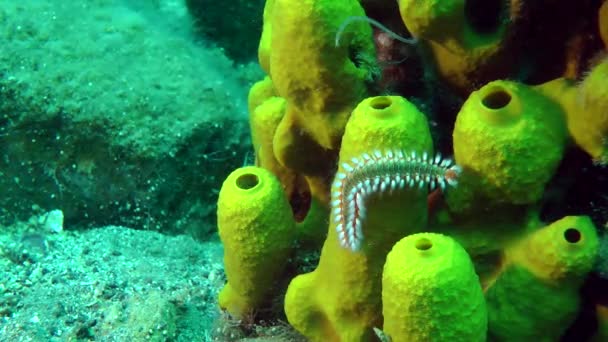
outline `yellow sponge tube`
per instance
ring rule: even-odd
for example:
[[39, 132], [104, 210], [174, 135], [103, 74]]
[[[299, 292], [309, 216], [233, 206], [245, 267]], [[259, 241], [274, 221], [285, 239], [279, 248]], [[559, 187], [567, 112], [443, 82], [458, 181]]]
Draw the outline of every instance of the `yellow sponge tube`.
[[557, 341], [576, 317], [580, 303], [579, 289], [587, 274], [591, 271], [597, 256], [599, 244], [596, 229], [588, 216], [568, 216], [536, 231], [516, 245], [506, 250], [506, 261], [502, 271], [486, 291], [489, 319], [489, 336], [491, 340], [528, 341]]
[[[553, 176], [563, 156], [567, 135], [564, 113], [560, 105], [528, 85], [520, 83], [499, 80], [491, 82], [471, 94], [458, 113], [453, 133], [454, 153], [457, 164], [465, 170], [460, 187], [448, 194], [448, 204], [452, 210], [462, 210], [473, 203], [482, 208], [502, 205], [506, 203], [520, 205], [535, 203], [541, 199], [546, 185]], [[466, 199], [462, 192], [472, 192], [473, 200]]]
[[[392, 246], [405, 235], [422, 230], [427, 220], [426, 200], [427, 188], [408, 187], [387, 191], [381, 197], [379, 188], [364, 201], [360, 200], [358, 215], [361, 225], [362, 239], [355, 244], [358, 248], [351, 249], [350, 243], [343, 245], [337, 228], [344, 220], [339, 218], [335, 208], [350, 206], [344, 198], [344, 206], [340, 203], [340, 193], [356, 186], [339, 180], [338, 175], [332, 191], [334, 197], [332, 214], [326, 239], [321, 252], [319, 264], [313, 272], [299, 275], [291, 281], [285, 296], [285, 313], [290, 324], [311, 342], [373, 341], [373, 328], [381, 325], [381, 284], [382, 270], [386, 255]], [[352, 174], [357, 166], [357, 177], [350, 177], [348, 182], [363, 182], [374, 174], [375, 170], [382, 173], [382, 179], [395, 179], [395, 169], [390, 167], [377, 168], [367, 173], [358, 173], [364, 169], [364, 165], [355, 163], [364, 153], [378, 151], [415, 151], [420, 154], [432, 152], [432, 141], [426, 118], [416, 107], [405, 99], [397, 96], [380, 96], [363, 100], [352, 114], [346, 128], [340, 153], [339, 174]]]
[[482, 290], [471, 260], [463, 247], [450, 237], [434, 233], [417, 233], [404, 238], [398, 242], [387, 256], [382, 279], [382, 299], [384, 322], [384, 332], [391, 337], [392, 342], [409, 341], [486, 341], [487, 313]]
[[232, 172], [224, 182], [219, 195], [218, 204], [218, 223], [219, 235], [224, 247], [224, 264], [228, 282], [219, 294], [219, 305], [235, 317], [241, 317], [257, 309], [271, 294], [274, 283], [284, 268], [295, 234], [295, 223], [293, 219], [291, 209], [277, 178], [267, 170], [256, 167], [243, 167]]

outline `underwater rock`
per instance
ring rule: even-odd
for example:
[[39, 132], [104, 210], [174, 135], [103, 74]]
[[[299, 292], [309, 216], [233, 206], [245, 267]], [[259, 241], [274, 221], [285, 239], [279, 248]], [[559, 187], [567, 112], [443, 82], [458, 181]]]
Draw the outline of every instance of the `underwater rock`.
[[220, 51], [200, 48], [185, 32], [188, 25], [178, 11], [164, 13], [168, 1], [138, 6], [136, 1], [113, 1], [87, 4], [47, 1], [43, 2], [3, 2], [0, 6], [0, 44], [4, 47], [0, 59], [0, 149], [3, 153], [0, 162], [0, 189], [4, 190], [0, 203], [0, 223], [31, 217], [33, 204], [45, 210], [58, 209], [63, 210], [67, 230], [76, 223], [80, 225], [118, 224], [155, 229], [167, 228], [174, 232], [190, 231], [197, 236], [214, 230], [215, 200], [224, 176], [246, 159], [249, 143], [246, 118], [247, 68], [236, 69]]
[[[194, 20], [194, 26], [196, 31], [207, 40], [215, 42], [218, 46], [223, 48], [228, 56], [237, 61], [252, 61], [254, 58], [261, 32], [262, 22], [262, 14], [265, 0], [243, 1], [224, 1], [202, 0], [186, 0], [185, 2]], [[247, 18], [247, 20], [227, 20], [227, 18]]]

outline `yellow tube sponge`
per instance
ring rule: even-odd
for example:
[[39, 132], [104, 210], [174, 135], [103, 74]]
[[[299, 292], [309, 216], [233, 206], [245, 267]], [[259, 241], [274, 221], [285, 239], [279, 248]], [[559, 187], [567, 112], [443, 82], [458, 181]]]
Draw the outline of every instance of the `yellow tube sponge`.
[[[360, 56], [376, 56], [371, 27], [366, 23], [358, 23], [350, 26], [342, 36], [341, 45], [335, 46], [335, 36], [342, 22], [350, 16], [365, 16], [364, 10], [357, 0], [275, 0], [272, 12], [272, 30], [270, 63], [271, 77], [279, 95], [287, 100], [286, 115], [278, 129], [275, 141], [275, 155], [285, 165], [300, 172], [325, 176], [333, 164], [348, 117], [358, 102], [367, 96], [371, 72], [371, 66], [361, 62]], [[327, 156], [322, 151], [334, 151], [330, 163], [326, 163]]]
[[499, 204], [529, 204], [538, 201], [542, 195], [546, 184], [552, 177], [563, 155], [567, 136], [564, 114], [559, 105], [534, 89], [526, 85], [508, 81], [493, 81], [471, 94], [458, 113], [453, 134], [454, 150], [456, 162], [463, 168], [462, 186], [448, 196], [448, 202], [451, 209], [459, 210], [467, 206], [472, 199], [467, 197], [475, 197], [484, 206]]
[[272, 173], [261, 168], [253, 167], [243, 167], [232, 172], [223, 183], [218, 200], [218, 225], [219, 235], [224, 247], [224, 264], [228, 282], [219, 294], [219, 305], [234, 316], [239, 318], [254, 311], [265, 301], [272, 290], [274, 282], [282, 271], [291, 249], [295, 232], [295, 225], [290, 207], [279, 181]]
[[274, 4], [274, 0], [266, 0], [263, 12], [263, 25], [262, 32], [258, 48], [258, 60], [263, 71], [268, 75], [271, 73], [270, 66], [270, 57], [272, 49], [271, 45], [272, 29], [272, 12]]
[[562, 106], [566, 113], [568, 130], [572, 139], [579, 147], [590, 155], [597, 163], [608, 164], [608, 58], [604, 57], [592, 67], [590, 71], [579, 84], [572, 80], [561, 78], [536, 86], [536, 89], [551, 98]]
[[251, 89], [249, 93], [249, 121], [253, 148], [256, 156], [256, 165], [273, 171], [277, 168], [283, 168], [274, 157], [272, 143], [274, 134], [279, 123], [284, 115], [285, 109], [285, 99], [274, 96], [272, 92], [272, 83], [269, 78], [265, 78], [264, 80], [256, 83]]
[[469, 255], [455, 240], [445, 235], [433, 233], [418, 233], [402, 239], [395, 245], [387, 256], [382, 278], [382, 299], [384, 322], [383, 332], [391, 337], [392, 342], [441, 341], [486, 341], [487, 325], [487, 314], [485, 301], [480, 284]]
[[248, 110], [251, 115], [257, 106], [261, 105], [263, 102], [272, 97], [276, 97], [276, 92], [273, 84], [271, 79], [267, 75], [264, 79], [259, 81], [252, 85], [249, 91], [248, 96]]
[[486, 301], [488, 306], [489, 328], [489, 337], [494, 340], [527, 341], [557, 341], [576, 316], [580, 305], [579, 289], [586, 275], [590, 272], [597, 257], [599, 242], [595, 227], [588, 216], [568, 216], [534, 232], [519, 243], [506, 250], [505, 264], [502, 271], [486, 291]]
[[509, 74], [516, 64], [511, 62], [516, 54], [511, 43], [511, 27], [517, 23], [519, 14], [520, 0], [501, 1], [499, 6], [486, 5], [485, 10], [487, 17], [495, 16], [506, 19], [497, 21], [496, 26], [480, 30], [472, 21], [466, 10], [467, 0], [399, 0], [398, 5], [402, 20], [410, 33], [429, 46], [434, 58], [434, 63], [443, 79], [462, 93], [468, 93], [477, 84], [502, 77]]
[[569, 122], [569, 128], [571, 133], [577, 144], [590, 154], [597, 162], [604, 164], [608, 164], [608, 58], [604, 58], [603, 60], [592, 68], [590, 72], [584, 79], [578, 88], [578, 97], [580, 100], [581, 109], [575, 113], [571, 113], [572, 118]]
[[[391, 149], [431, 153], [432, 142], [426, 118], [414, 105], [399, 97], [382, 96], [367, 99], [361, 102], [354, 111], [346, 127], [340, 154], [340, 164], [332, 191], [332, 212], [328, 235], [323, 246], [319, 264], [313, 272], [297, 276], [290, 282], [285, 299], [285, 310], [289, 323], [311, 341], [372, 341], [374, 334], [372, 328], [381, 326], [381, 275], [385, 257], [394, 243], [406, 235], [423, 229], [426, 222], [426, 186], [418, 190], [418, 180], [415, 187], [398, 188], [395, 184], [400, 183], [400, 175], [395, 173], [397, 164], [382, 163], [381, 159], [389, 158], [389, 152], [383, 152], [376, 158], [373, 151], [385, 151]], [[352, 239], [354, 232], [361, 232], [360, 239]], [[393, 159], [398, 159], [398, 153], [391, 154]]]
[[286, 195], [290, 195], [294, 190], [296, 174], [279, 163], [274, 155], [272, 143], [275, 131], [285, 112], [285, 99], [278, 97], [270, 97], [255, 108], [250, 114], [250, 127], [253, 147], [255, 152], [256, 161], [256, 165], [270, 171], [278, 177], [285, 191]]

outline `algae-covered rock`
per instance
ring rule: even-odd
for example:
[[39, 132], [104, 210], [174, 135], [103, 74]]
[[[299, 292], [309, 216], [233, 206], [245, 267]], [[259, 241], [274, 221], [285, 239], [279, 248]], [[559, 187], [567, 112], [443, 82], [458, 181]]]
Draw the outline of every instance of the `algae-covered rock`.
[[192, 231], [199, 235], [213, 229], [215, 199], [224, 176], [245, 160], [248, 147], [246, 112], [246, 87], [248, 83], [220, 51], [203, 49], [194, 43], [187, 31], [189, 23], [186, 9], [179, 10], [173, 1], [146, 2], [131, 0], [70, 2], [56, 1], [5, 1], [0, 3], [0, 86], [0, 190], [0, 221], [31, 217], [33, 205], [45, 210], [60, 209], [65, 213], [66, 229], [75, 224], [122, 224], [157, 229], [164, 225], [173, 231]]

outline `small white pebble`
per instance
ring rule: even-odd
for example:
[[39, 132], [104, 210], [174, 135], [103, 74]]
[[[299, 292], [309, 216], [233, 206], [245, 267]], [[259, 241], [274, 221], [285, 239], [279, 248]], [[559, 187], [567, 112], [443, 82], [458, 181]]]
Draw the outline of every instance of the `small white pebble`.
[[58, 209], [51, 211], [47, 213], [43, 219], [43, 225], [45, 230], [51, 232], [56, 233], [60, 233], [63, 231], [64, 217], [63, 212]]

